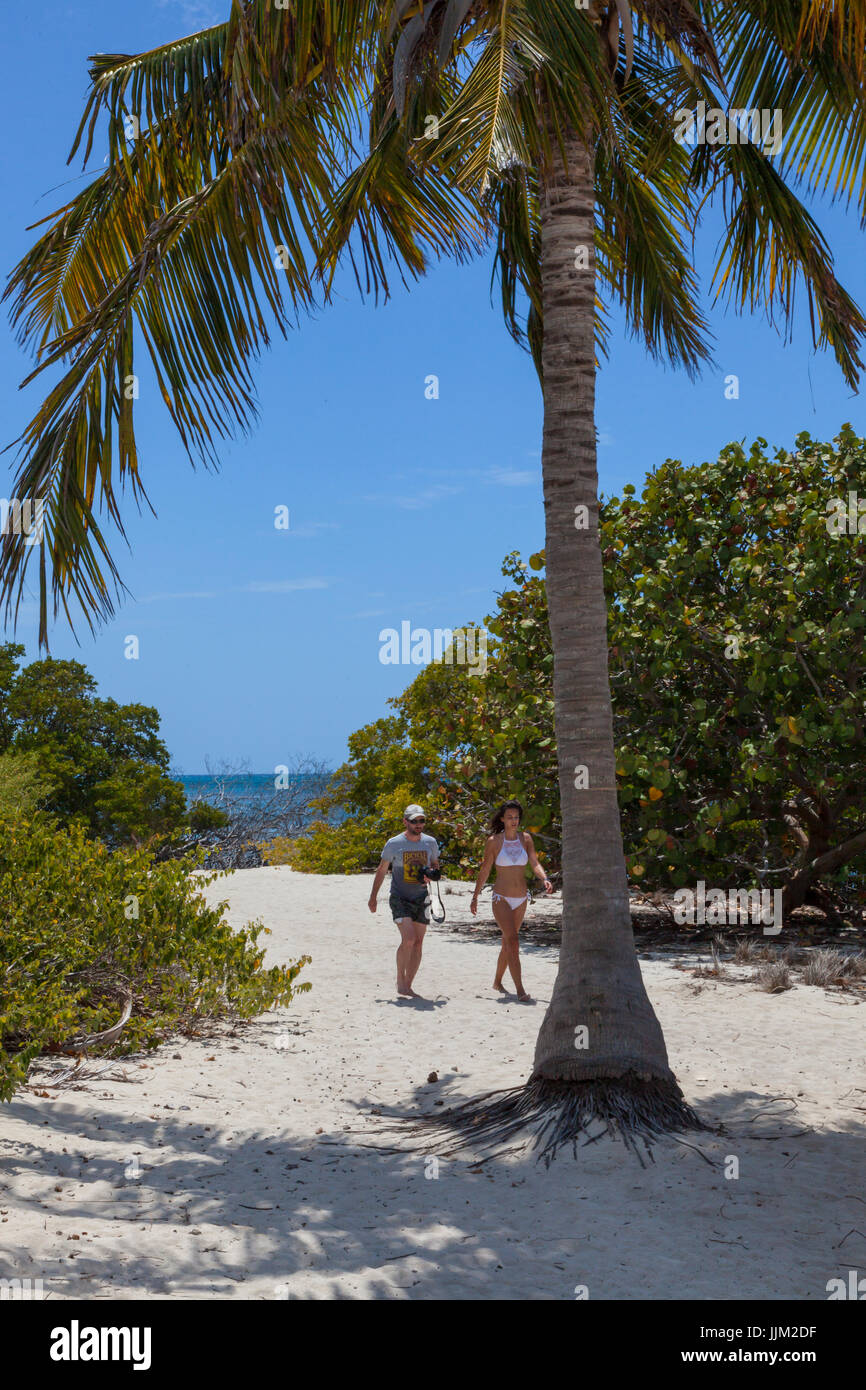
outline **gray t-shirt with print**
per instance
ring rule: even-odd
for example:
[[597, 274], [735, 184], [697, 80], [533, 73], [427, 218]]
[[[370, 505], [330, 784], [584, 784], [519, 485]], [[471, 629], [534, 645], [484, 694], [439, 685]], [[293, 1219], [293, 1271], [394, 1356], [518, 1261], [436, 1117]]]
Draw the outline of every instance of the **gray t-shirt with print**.
[[382, 861], [390, 863], [392, 870], [392, 890], [407, 899], [423, 898], [426, 894], [428, 887], [420, 872], [422, 868], [430, 866], [438, 857], [438, 846], [434, 837], [423, 833], [418, 840], [411, 840], [404, 832], [389, 839], [382, 850]]

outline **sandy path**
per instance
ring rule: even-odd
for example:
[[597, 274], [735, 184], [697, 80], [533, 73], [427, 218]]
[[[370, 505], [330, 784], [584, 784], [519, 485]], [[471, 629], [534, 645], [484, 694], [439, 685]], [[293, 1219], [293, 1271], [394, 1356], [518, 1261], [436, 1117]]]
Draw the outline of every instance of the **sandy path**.
[[[397, 1001], [393, 989], [396, 934], [382, 900], [375, 920], [366, 909], [368, 878], [303, 876], [281, 867], [239, 872], [208, 890], [210, 899], [228, 898], [234, 925], [260, 916], [272, 929], [268, 951], [275, 962], [311, 953], [311, 992], [229, 1037], [173, 1043], [147, 1059], [122, 1060], [81, 1090], [22, 1093], [0, 1112], [0, 1276], [39, 1279], [51, 1298], [328, 1298], [573, 1299], [579, 1285], [594, 1299], [826, 1299], [827, 1280], [866, 1265], [866, 1215], [863, 1186], [866, 1010], [850, 997], [803, 986], [772, 997], [747, 984], [698, 981], [668, 961], [644, 961], [644, 974], [680, 1083], [706, 1117], [726, 1124], [726, 1137], [697, 1140], [712, 1167], [692, 1148], [666, 1141], [646, 1169], [608, 1139], [545, 1168], [514, 1154], [471, 1172], [468, 1161], [441, 1161], [435, 1178], [422, 1155], [391, 1151], [367, 1112], [485, 1091], [524, 1079], [555, 974], [555, 952], [543, 946], [525, 949], [524, 977], [538, 1006], [493, 997], [494, 943], [432, 930], [416, 987], [429, 998], [421, 1005]], [[450, 921], [467, 920], [468, 889], [461, 885], [445, 898]], [[727, 1154], [739, 1161], [739, 1178], [724, 1177]]]

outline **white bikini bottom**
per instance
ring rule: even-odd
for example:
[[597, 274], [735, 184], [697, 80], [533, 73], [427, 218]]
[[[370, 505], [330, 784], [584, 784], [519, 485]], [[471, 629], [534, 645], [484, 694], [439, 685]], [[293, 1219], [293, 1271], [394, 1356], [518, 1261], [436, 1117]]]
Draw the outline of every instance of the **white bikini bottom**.
[[513, 911], [515, 909], [528, 900], [528, 894], [525, 894], [521, 897], [512, 897], [492, 892], [492, 902], [505, 901]]

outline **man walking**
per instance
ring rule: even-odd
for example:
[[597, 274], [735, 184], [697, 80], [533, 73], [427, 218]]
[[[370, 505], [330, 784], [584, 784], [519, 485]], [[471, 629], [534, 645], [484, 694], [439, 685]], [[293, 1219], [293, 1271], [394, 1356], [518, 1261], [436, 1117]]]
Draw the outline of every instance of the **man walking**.
[[430, 896], [425, 873], [428, 868], [439, 868], [437, 841], [423, 831], [426, 819], [423, 809], [418, 804], [411, 804], [404, 811], [404, 832], [388, 840], [382, 851], [381, 861], [375, 875], [368, 905], [371, 912], [376, 913], [378, 892], [390, 865], [392, 874], [389, 903], [393, 918], [401, 933], [401, 943], [397, 950], [397, 992], [402, 996], [418, 997], [411, 986], [421, 962], [423, 941], [429, 919]]

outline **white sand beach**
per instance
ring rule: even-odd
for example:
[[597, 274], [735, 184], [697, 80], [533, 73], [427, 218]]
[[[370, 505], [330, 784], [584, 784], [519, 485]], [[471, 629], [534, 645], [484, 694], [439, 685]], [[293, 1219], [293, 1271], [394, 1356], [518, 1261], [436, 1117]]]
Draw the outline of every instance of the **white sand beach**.
[[290, 1007], [211, 1038], [175, 1041], [144, 1057], [86, 1060], [78, 1086], [46, 1084], [71, 1068], [69, 1059], [36, 1069], [31, 1085], [0, 1111], [0, 1276], [37, 1279], [50, 1299], [343, 1299], [572, 1300], [584, 1290], [590, 1299], [825, 1300], [827, 1281], [866, 1266], [866, 1197], [862, 1185], [866, 1082], [866, 1013], [859, 995], [800, 985], [777, 996], [762, 992], [736, 967], [725, 980], [700, 979], [668, 958], [641, 963], [679, 1083], [705, 1119], [727, 1131], [659, 1142], [647, 1167], [607, 1137], [545, 1168], [524, 1152], [473, 1164], [468, 1157], [432, 1163], [370, 1113], [431, 1107], [525, 1080], [556, 970], [556, 951], [546, 946], [524, 946], [524, 978], [537, 1003], [526, 1007], [491, 990], [497, 946], [492, 936], [454, 934], [451, 927], [468, 921], [469, 885], [448, 885], [446, 926], [428, 931], [416, 1002], [396, 997], [394, 956], [399, 937], [382, 898], [375, 919], [367, 912], [368, 876], [304, 876], [282, 866], [236, 872], [207, 889], [210, 900], [228, 899], [233, 925], [259, 918], [271, 929], [267, 953], [275, 963], [312, 955], [303, 975], [313, 986]]

